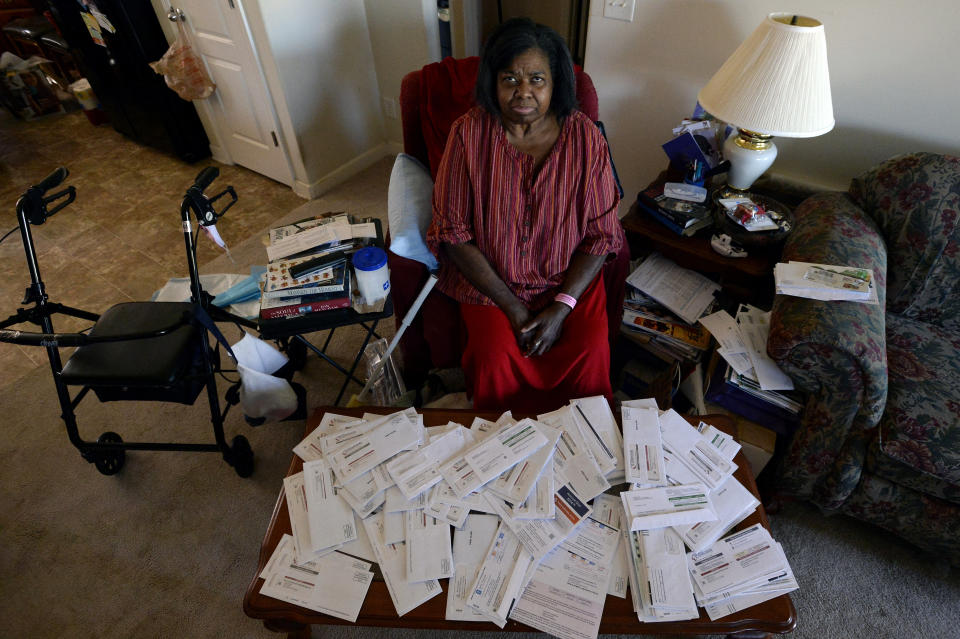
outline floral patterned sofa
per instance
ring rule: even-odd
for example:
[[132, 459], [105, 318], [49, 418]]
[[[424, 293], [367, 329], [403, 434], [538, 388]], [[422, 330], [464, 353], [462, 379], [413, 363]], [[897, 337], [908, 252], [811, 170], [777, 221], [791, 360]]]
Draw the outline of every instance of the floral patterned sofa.
[[773, 304], [768, 352], [809, 396], [802, 421], [778, 469], [778, 491], [808, 499], [828, 512], [843, 512], [885, 528], [924, 549], [940, 553], [956, 564], [960, 559], [960, 387], [960, 157], [915, 152], [892, 158], [853, 180], [848, 193], [824, 193], [809, 198], [797, 208], [795, 230], [787, 240], [781, 259], [869, 267], [875, 272], [880, 305], [821, 301], [777, 295]]

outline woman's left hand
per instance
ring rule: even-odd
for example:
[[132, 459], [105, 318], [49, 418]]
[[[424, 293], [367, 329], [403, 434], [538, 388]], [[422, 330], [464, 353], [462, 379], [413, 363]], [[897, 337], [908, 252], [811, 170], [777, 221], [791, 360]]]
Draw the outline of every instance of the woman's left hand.
[[564, 321], [571, 311], [567, 305], [554, 301], [521, 328], [521, 333], [529, 336], [525, 341], [528, 347], [524, 353], [525, 357], [544, 355], [560, 337]]

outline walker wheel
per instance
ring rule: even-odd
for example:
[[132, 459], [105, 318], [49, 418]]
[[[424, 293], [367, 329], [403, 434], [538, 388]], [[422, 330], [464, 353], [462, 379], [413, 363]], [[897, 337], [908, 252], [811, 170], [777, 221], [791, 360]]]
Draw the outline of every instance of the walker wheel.
[[[125, 451], [121, 449], [116, 450], [98, 451], [94, 453], [94, 463], [98, 471], [104, 475], [113, 475], [119, 472], [125, 464]], [[104, 433], [98, 438], [97, 443], [122, 443], [122, 439], [118, 434], [109, 431]]]
[[228, 462], [234, 467], [236, 473], [242, 478], [246, 478], [252, 475], [254, 468], [254, 454], [248, 441], [243, 435], [238, 435], [232, 439]]

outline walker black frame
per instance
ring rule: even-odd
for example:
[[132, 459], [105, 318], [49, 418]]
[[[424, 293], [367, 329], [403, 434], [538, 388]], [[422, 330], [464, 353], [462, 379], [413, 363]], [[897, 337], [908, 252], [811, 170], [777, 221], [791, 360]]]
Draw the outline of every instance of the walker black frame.
[[[110, 336], [89, 335], [85, 332], [55, 333], [51, 316], [60, 314], [96, 322], [99, 314], [49, 301], [45, 286], [41, 278], [30, 225], [41, 224], [74, 201], [77, 191], [72, 185], [48, 196], [47, 192], [60, 186], [69, 174], [62, 166], [24, 193], [15, 206], [31, 282], [21, 303], [33, 305], [19, 309], [6, 320], [0, 321], [0, 341], [29, 346], [40, 346], [46, 349], [68, 437], [84, 459], [94, 464], [101, 473], [111, 475], [119, 472], [125, 462], [125, 450], [219, 452], [241, 477], [248, 477], [253, 472], [253, 451], [244, 435], [236, 435], [230, 444], [226, 442], [223, 425], [231, 406], [239, 401], [239, 381], [226, 392], [226, 405], [221, 412], [216, 383], [216, 374], [236, 371], [220, 368], [219, 344], [214, 352], [209, 343], [209, 332], [216, 329], [212, 322], [198, 322], [198, 316], [235, 324], [258, 331], [257, 323], [211, 305], [212, 296], [203, 289], [199, 276], [191, 211], [201, 227], [214, 224], [238, 199], [232, 185], [213, 197], [207, 197], [203, 192], [220, 174], [214, 166], [203, 169], [183, 196], [180, 211], [191, 285], [191, 298], [195, 314], [185, 313], [178, 323], [152, 331]], [[191, 322], [199, 328], [205, 381], [215, 440], [213, 444], [166, 442], [125, 442], [114, 432], [105, 432], [94, 442], [83, 440], [80, 435], [74, 410], [92, 388], [84, 385], [72, 398], [67, 384], [61, 377], [63, 366], [58, 348], [85, 345], [99, 342], [137, 340], [163, 336]], [[41, 327], [42, 332], [27, 332], [7, 328], [20, 323], [30, 323]], [[226, 194], [232, 199], [218, 213], [212, 205]], [[281, 340], [281, 348], [287, 348], [288, 340]]]

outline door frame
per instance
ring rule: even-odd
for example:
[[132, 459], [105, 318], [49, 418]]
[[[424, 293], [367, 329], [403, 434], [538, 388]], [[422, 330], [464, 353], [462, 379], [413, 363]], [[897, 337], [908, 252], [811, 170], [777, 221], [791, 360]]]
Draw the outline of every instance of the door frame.
[[[288, 182], [280, 181], [299, 193], [296, 187], [299, 176], [305, 175], [305, 169], [299, 160], [300, 155], [289, 119], [281, 117], [281, 112], [277, 107], [277, 95], [265, 71], [263, 57], [258, 47], [253, 25], [244, 6], [244, 0], [229, 0], [234, 6], [233, 10], [239, 11], [246, 32], [258, 73], [267, 93], [267, 104], [287, 166], [290, 178]], [[193, 102], [210, 141], [211, 156], [222, 164], [236, 165], [227, 147], [223, 142], [224, 138], [216, 112], [206, 100], [194, 100]], [[168, 42], [173, 43], [178, 35], [178, 28], [167, 16], [169, 9], [176, 4], [176, 0], [150, 0]], [[282, 91], [280, 97], [282, 103]]]

